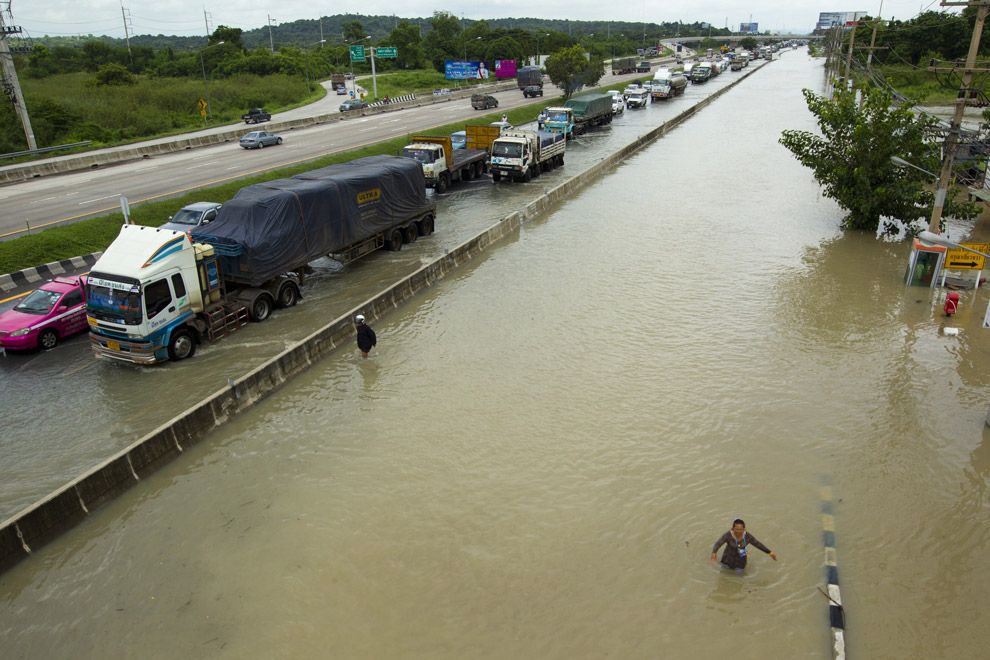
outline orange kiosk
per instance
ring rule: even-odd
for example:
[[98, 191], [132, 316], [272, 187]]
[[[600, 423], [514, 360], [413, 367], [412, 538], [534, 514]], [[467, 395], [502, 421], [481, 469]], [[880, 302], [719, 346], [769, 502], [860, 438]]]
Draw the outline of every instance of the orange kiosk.
[[908, 285], [933, 287], [936, 283], [943, 267], [948, 248], [944, 246], [925, 243], [918, 238], [914, 238], [912, 250], [905, 275], [905, 280]]

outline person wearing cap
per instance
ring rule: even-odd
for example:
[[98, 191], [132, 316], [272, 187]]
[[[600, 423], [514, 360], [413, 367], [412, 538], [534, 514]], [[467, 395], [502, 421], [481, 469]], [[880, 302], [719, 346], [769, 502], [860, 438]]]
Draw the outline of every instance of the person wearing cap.
[[713, 545], [710, 562], [715, 563], [718, 549], [724, 544], [726, 548], [722, 555], [721, 562], [722, 566], [733, 569], [741, 573], [746, 565], [749, 546], [755, 547], [768, 554], [773, 560], [778, 561], [775, 554], [745, 529], [745, 522], [740, 519], [735, 519], [731, 530], [724, 533]]
[[376, 336], [372, 328], [365, 323], [365, 317], [359, 314], [355, 318], [355, 323], [357, 327], [357, 341], [358, 347], [362, 354], [362, 358], [367, 358], [371, 349], [376, 345]]

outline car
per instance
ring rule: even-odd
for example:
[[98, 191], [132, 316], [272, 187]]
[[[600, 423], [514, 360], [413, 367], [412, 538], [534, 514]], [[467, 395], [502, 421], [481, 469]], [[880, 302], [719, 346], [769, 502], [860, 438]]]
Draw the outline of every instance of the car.
[[466, 131], [456, 131], [458, 132], [451, 133], [450, 137], [453, 149], [462, 149], [466, 148]]
[[499, 127], [502, 131], [514, 128], [513, 127], [512, 124], [507, 121], [497, 121], [495, 122], [491, 122], [488, 126]]
[[29, 350], [37, 348], [47, 350], [55, 347], [61, 339], [88, 329], [85, 300], [86, 277], [68, 277], [60, 276], [46, 282], [22, 299], [10, 310], [0, 315], [0, 348], [7, 350]]
[[174, 216], [169, 216], [169, 221], [161, 225], [160, 228], [188, 233], [200, 226], [207, 224], [215, 219], [222, 205], [214, 202], [197, 202], [181, 208]]
[[347, 91], [346, 87], [340, 86], [335, 89], [337, 95], [346, 95]]
[[543, 90], [542, 86], [536, 85], [528, 85], [523, 88], [523, 92], [524, 98], [530, 97], [543, 96]]
[[626, 106], [625, 101], [620, 96], [619, 98], [613, 98], [613, 102], [612, 105], [613, 115], [618, 115], [623, 113]]
[[269, 145], [277, 145], [282, 143], [282, 138], [275, 134], [265, 131], [253, 131], [241, 137], [239, 142], [240, 146], [246, 149], [253, 148], [262, 148]]
[[622, 94], [624, 99], [628, 99], [629, 95], [634, 92], [642, 91], [643, 85], [638, 82], [632, 82], [623, 90]]
[[345, 112], [363, 109], [369, 107], [368, 103], [359, 99], [348, 99], [338, 107], [340, 112]]
[[471, 98], [471, 105], [473, 109], [479, 109], [498, 108], [498, 100], [493, 96], [485, 94], [474, 94]]

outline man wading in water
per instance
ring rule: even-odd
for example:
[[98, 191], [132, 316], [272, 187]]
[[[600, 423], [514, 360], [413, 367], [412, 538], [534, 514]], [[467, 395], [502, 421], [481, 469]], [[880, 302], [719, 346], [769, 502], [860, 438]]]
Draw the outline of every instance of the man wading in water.
[[715, 563], [718, 549], [725, 543], [726, 547], [721, 559], [721, 563], [724, 567], [731, 568], [741, 573], [746, 566], [749, 546], [751, 545], [770, 555], [773, 560], [777, 561], [776, 555], [751, 534], [745, 531], [745, 524], [743, 520], [737, 519], [733, 521], [732, 529], [721, 536], [713, 545], [711, 557], [711, 562]]
[[357, 344], [362, 354], [362, 358], [367, 358], [370, 351], [376, 344], [376, 336], [374, 332], [369, 326], [365, 324], [365, 317], [362, 315], [357, 315], [355, 319], [355, 323], [357, 327]]

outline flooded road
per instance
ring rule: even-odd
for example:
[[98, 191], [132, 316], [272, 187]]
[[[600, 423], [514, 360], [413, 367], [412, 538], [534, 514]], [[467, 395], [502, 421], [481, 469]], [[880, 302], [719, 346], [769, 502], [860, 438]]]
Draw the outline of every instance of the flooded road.
[[[490, 177], [454, 186], [449, 193], [438, 196], [437, 233], [395, 253], [379, 253], [344, 267], [329, 259], [313, 263], [316, 272], [308, 277], [300, 306], [279, 312], [263, 324], [253, 324], [218, 343], [201, 346], [194, 360], [147, 369], [94, 360], [86, 335], [77, 335], [52, 351], [30, 355], [0, 355], [0, 398], [3, 402], [4, 433], [0, 434], [0, 449], [5, 465], [0, 491], [0, 519], [8, 518], [128, 445], [226, 384], [228, 377], [239, 377], [328, 322], [478, 233], [559, 183], [739, 78], [739, 73], [727, 74], [707, 83], [689, 86], [683, 97], [626, 113], [610, 124], [568, 144], [565, 167], [527, 184], [493, 184]], [[772, 68], [753, 77], [773, 73]]]
[[[838, 555], [850, 658], [982, 658], [990, 641], [979, 601], [990, 585], [984, 563], [990, 503], [990, 442], [985, 428], [990, 362], [982, 322], [988, 291], [964, 293], [955, 337], [942, 336], [933, 294], [900, 283], [908, 247], [838, 230], [842, 214], [777, 140], [783, 128], [811, 129], [800, 90], [821, 84], [821, 65], [796, 52], [786, 55], [602, 180], [375, 325], [380, 344], [370, 360], [340, 351], [0, 578], [0, 639], [7, 657], [116, 657], [573, 658], [831, 658], [824, 580], [819, 483], [832, 481]], [[738, 517], [780, 557], [777, 563], [757, 551], [743, 576], [710, 565], [711, 544]], [[202, 355], [216, 372], [226, 365], [219, 345]]]

